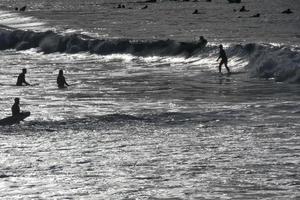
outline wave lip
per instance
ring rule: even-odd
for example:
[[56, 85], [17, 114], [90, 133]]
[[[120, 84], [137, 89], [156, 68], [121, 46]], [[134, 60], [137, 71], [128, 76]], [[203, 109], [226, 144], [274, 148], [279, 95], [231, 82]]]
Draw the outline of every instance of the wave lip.
[[264, 78], [268, 79], [271, 78], [275, 79], [275, 81], [279, 82], [300, 83], [300, 49], [296, 48], [292, 49], [285, 46], [278, 46], [280, 47], [269, 45], [252, 45], [252, 48], [249, 54], [249, 62], [246, 67], [250, 70], [251, 75], [254, 77]]
[[[104, 55], [117, 54], [130, 54], [136, 56], [182, 56], [186, 57], [199, 56], [203, 54], [206, 56], [217, 56], [218, 48], [216, 45], [206, 47], [206, 43], [196, 42], [183, 42], [172, 40], [143, 40], [121, 39], [99, 39], [80, 34], [61, 35], [52, 31], [38, 32], [27, 30], [10, 29], [2, 26], [0, 29], [0, 50], [10, 49], [25, 50], [32, 48], [36, 48], [41, 52], [48, 54], [57, 52], [64, 53], [71, 53], [88, 52], [92, 54]], [[229, 59], [233, 57], [247, 61], [246, 69], [248, 69], [252, 77], [265, 78], [272, 78], [279, 82], [283, 82], [300, 83], [300, 50], [298, 47], [294, 48], [285, 46], [276, 46], [268, 44], [261, 44], [251, 43], [243, 45], [232, 45], [226, 49]]]
[[82, 34], [60, 35], [51, 31], [39, 32], [20, 30], [16, 30], [0, 29], [0, 50], [8, 49], [25, 50], [31, 48], [38, 48], [41, 52], [48, 53], [60, 52], [63, 53], [68, 53], [89, 52], [95, 54], [105, 55], [117, 53], [125, 53], [140, 56], [171, 56], [182, 55], [188, 57], [195, 55], [201, 51], [205, 46], [206, 44], [198, 42], [180, 42], [172, 40], [157, 40], [153, 41], [145, 40], [117, 39], [96, 39]]
[[258, 78], [269, 79], [273, 79], [277, 82], [300, 83], [300, 47], [281, 46], [277, 45], [265, 44], [250, 43], [243, 45], [234, 45], [230, 47], [226, 50], [230, 58], [232, 57], [236, 57], [240, 59], [247, 60], [248, 64], [244, 66], [249, 73], [251, 77]]

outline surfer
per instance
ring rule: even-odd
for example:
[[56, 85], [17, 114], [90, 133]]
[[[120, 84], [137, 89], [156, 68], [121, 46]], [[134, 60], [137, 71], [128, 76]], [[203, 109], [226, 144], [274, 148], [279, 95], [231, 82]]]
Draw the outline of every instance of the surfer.
[[18, 10], [20, 11], [24, 11], [23, 12], [26, 10], [27, 6], [26, 5], [22, 7]]
[[12, 116], [16, 116], [20, 114], [20, 109], [19, 105], [20, 99], [19, 98], [15, 98], [14, 101], [15, 102], [11, 108], [12, 114]]
[[64, 87], [69, 86], [69, 83], [68, 85], [63, 74], [63, 70], [59, 70], [59, 73], [57, 79], [57, 83], [59, 88], [66, 88]]
[[25, 76], [26, 72], [27, 74], [27, 70], [28, 69], [24, 68], [22, 69], [22, 73], [19, 74], [16, 85], [18, 86], [22, 86], [24, 82], [25, 85], [30, 85], [27, 81], [26, 83]]
[[260, 17], [260, 13], [258, 13], [249, 17], [256, 18]]
[[241, 6], [243, 7], [238, 11], [243, 12], [248, 12], [250, 11], [246, 9], [245, 6]]
[[292, 14], [293, 12], [289, 9], [282, 11], [283, 14]]
[[200, 36], [199, 39], [198, 43], [202, 48], [206, 46], [208, 42], [203, 36]]
[[20, 105], [20, 100], [19, 98], [15, 98], [14, 100], [15, 102], [11, 108], [12, 114], [13, 115], [0, 120], [0, 126], [4, 126], [9, 125], [18, 124], [26, 118], [30, 116], [30, 112], [20, 112], [20, 108], [19, 103]]
[[221, 72], [221, 68], [223, 64], [224, 64], [227, 70], [228, 74], [230, 74], [230, 71], [227, 65], [228, 61], [228, 60], [225, 50], [224, 50], [222, 45], [219, 45], [220, 50], [219, 52], [219, 56], [217, 60], [218, 61], [221, 57], [221, 60], [219, 64], [219, 73], [222, 74]]
[[193, 13], [191, 14], [199, 14], [198, 9], [195, 9]]

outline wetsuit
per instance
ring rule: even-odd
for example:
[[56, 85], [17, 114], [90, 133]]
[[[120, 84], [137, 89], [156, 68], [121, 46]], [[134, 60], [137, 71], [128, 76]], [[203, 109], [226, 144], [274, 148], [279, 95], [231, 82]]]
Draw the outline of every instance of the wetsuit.
[[20, 114], [20, 109], [19, 104], [15, 103], [14, 103], [11, 109], [12, 111], [12, 116], [16, 116], [16, 115]]
[[228, 60], [225, 52], [224, 49], [222, 49], [220, 50], [220, 54], [219, 58], [221, 58], [221, 62], [223, 65], [223, 63], [227, 64]]
[[57, 79], [57, 83], [59, 88], [64, 88], [66, 84], [68, 86], [70, 86], [66, 83], [65, 78], [63, 75], [58, 75]]
[[18, 86], [22, 86], [24, 82], [27, 86], [28, 85], [30, 84], [26, 82], [25, 77], [25, 73], [20, 73], [22, 74], [19, 74], [16, 85]]

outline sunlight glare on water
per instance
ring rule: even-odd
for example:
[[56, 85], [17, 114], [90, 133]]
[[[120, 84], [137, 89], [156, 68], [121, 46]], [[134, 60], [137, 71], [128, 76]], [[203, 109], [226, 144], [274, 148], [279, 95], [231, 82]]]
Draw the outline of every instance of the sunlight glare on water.
[[[126, 1], [89, 0], [85, 1], [54, 0], [50, 1], [0, 0], [1, 7], [0, 16], [0, 39], [5, 38], [3, 30], [16, 28], [39, 31], [56, 30], [64, 40], [74, 33], [89, 35], [82, 37], [89, 41], [100, 41], [97, 46], [109, 48], [135, 43], [124, 52], [103, 53], [88, 51], [82, 51], [71, 54], [66, 51], [43, 53], [41, 45], [27, 50], [4, 49], [0, 51], [0, 98], [1, 118], [11, 115], [11, 108], [15, 97], [20, 97], [21, 111], [30, 111], [32, 115], [23, 122], [10, 126], [0, 126], [0, 199], [7, 199], [269, 199], [295, 199], [299, 198], [299, 115], [300, 111], [299, 70], [299, 35], [297, 25], [300, 18], [281, 14], [281, 10], [286, 7], [293, 8], [296, 17], [300, 6], [294, 1], [245, 0], [245, 4], [251, 11], [247, 13], [232, 12], [241, 4], [229, 4], [225, 1], [217, 0], [210, 3], [203, 1], [161, 1], [149, 4], [147, 10], [140, 9], [145, 4]], [[221, 41], [224, 45], [232, 74], [218, 75], [218, 46]], [[184, 46], [188, 51], [201, 34], [209, 41], [208, 47], [186, 54], [177, 48]], [[15, 87], [17, 77], [23, 68], [27, 68], [26, 79], [32, 86]], [[61, 68], [70, 87], [62, 89], [57, 89], [56, 78]], [[29, 8], [23, 13], [14, 11], [14, 7], [20, 7], [26, 4]], [[247, 16], [261, 11], [262, 17], [257, 19]], [[119, 3], [125, 4], [126, 9], [115, 9]], [[199, 9], [201, 14], [189, 15], [194, 9]], [[162, 54], [174, 50], [174, 54]], [[141, 48], [144, 52], [134, 51]], [[118, 43], [120, 37], [124, 43]], [[166, 46], [167, 51], [161, 51]]]

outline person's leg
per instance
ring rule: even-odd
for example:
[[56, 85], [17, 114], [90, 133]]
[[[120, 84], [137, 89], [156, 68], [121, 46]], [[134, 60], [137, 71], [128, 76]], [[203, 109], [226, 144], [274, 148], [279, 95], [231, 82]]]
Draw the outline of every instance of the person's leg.
[[221, 67], [223, 63], [222, 59], [220, 63], [219, 64], [219, 68], [218, 66], [219, 70], [219, 73], [222, 74], [221, 69]]
[[224, 64], [227, 70], [228, 74], [230, 74], [231, 73], [229, 68], [227, 64], [227, 60], [225, 63], [224, 61]]

